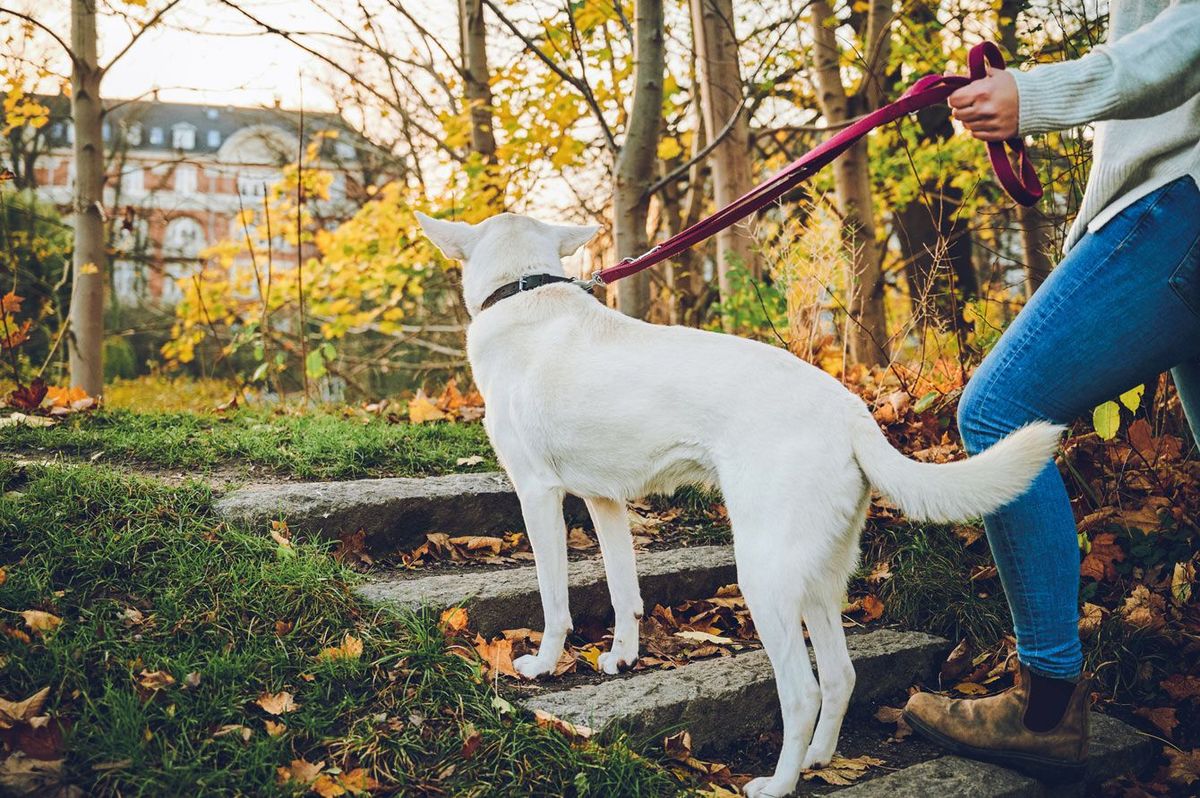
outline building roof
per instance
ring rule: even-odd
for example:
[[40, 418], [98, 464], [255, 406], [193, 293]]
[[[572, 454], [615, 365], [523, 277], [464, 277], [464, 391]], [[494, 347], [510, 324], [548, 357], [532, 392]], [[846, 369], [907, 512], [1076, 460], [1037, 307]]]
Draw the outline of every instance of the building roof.
[[[199, 154], [215, 154], [233, 134], [248, 127], [266, 125], [276, 127], [292, 136], [298, 133], [301, 113], [293, 110], [167, 102], [153, 100], [106, 100], [105, 142], [113, 142], [113, 136], [120, 137], [129, 152], [175, 150], [173, 130], [190, 127], [194, 132], [193, 145], [186, 151]], [[307, 112], [303, 114], [304, 140], [323, 130], [337, 130], [338, 138], [322, 143], [322, 156], [342, 161], [357, 161], [359, 152], [370, 145], [336, 113]], [[50, 123], [43, 131], [51, 148], [70, 146], [70, 99], [61, 95], [38, 97], [50, 110]]]

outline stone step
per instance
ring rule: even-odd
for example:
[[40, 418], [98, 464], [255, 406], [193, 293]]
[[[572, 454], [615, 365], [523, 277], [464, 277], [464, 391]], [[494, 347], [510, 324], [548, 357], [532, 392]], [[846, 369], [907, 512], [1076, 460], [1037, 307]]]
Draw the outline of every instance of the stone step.
[[[774, 675], [765, 651], [754, 651], [731, 656], [698, 661], [678, 669], [641, 671], [626, 677], [556, 691], [551, 689], [523, 700], [528, 709], [546, 711], [570, 723], [585, 725], [602, 734], [621, 729], [638, 740], [687, 727], [696, 750], [717, 750], [737, 739], [776, 728], [780, 717]], [[950, 641], [927, 634], [881, 629], [847, 636], [847, 643], [857, 676], [851, 707], [861, 706], [904, 691], [915, 681], [932, 675], [951, 647]]]
[[[227, 493], [215, 503], [216, 510], [225, 518], [250, 525], [260, 525], [283, 517], [293, 529], [330, 538], [363, 530], [368, 550], [377, 553], [410, 548], [424, 541], [426, 533], [438, 531], [454, 534], [493, 534], [524, 529], [519, 502], [511, 484], [501, 472], [418, 478], [392, 478], [343, 481], [248, 485]], [[588, 516], [581, 500], [570, 496], [565, 503], [569, 523], [582, 523]]]
[[1091, 716], [1091, 736], [1086, 774], [1082, 782], [1068, 785], [1048, 785], [1000, 766], [953, 756], [946, 756], [907, 767], [885, 776], [839, 790], [839, 798], [997, 798], [1072, 798], [1092, 795], [1101, 783], [1122, 774], [1140, 771], [1153, 758], [1154, 746], [1150, 738], [1117, 719], [1094, 712]]
[[[485, 635], [493, 635], [503, 629], [528, 627], [539, 630], [542, 626], [542, 612], [535, 569], [532, 565], [487, 571], [461, 571], [412, 577], [413, 572], [401, 572], [357, 586], [356, 592], [366, 599], [409, 609], [428, 606], [440, 609], [453, 606], [466, 606], [472, 628]], [[672, 605], [685, 600], [712, 596], [720, 586], [737, 582], [732, 546], [698, 546], [637, 554], [637, 566], [644, 603], [648, 609], [655, 604]], [[578, 624], [586, 620], [611, 621], [612, 614], [602, 560], [597, 557], [570, 563], [568, 569], [572, 617]]]

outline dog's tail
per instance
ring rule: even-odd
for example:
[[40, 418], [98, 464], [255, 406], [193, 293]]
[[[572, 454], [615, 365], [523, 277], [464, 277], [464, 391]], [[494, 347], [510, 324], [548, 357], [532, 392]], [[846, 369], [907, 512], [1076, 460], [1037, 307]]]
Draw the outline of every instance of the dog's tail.
[[909, 516], [917, 520], [940, 521], [963, 520], [991, 513], [1021, 495], [1053, 455], [1064, 427], [1044, 422], [1034, 422], [1015, 431], [983, 452], [964, 460], [941, 464], [923, 463], [911, 460], [891, 446], [865, 405], [855, 400], [850, 424], [853, 452], [858, 463], [871, 485], [893, 501]]

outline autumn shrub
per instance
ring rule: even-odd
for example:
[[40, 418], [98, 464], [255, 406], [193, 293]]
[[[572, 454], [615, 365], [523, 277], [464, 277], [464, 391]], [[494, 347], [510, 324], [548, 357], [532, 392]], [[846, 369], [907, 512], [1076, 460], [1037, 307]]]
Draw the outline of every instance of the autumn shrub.
[[454, 653], [433, 616], [388, 613], [358, 601], [348, 587], [355, 577], [325, 553], [324, 545], [227, 525], [214, 514], [209, 488], [196, 483], [170, 487], [94, 467], [17, 469], [0, 465], [0, 596], [0, 695], [18, 700], [49, 688], [40, 730], [23, 725], [5, 739], [52, 762], [64, 759], [60, 777], [89, 795], [293, 795], [306, 791], [305, 783], [321, 777], [334, 786], [379, 782], [402, 794], [511, 795], [670, 795], [679, 782], [622, 743], [577, 743], [525, 716], [492, 688], [470, 651]]

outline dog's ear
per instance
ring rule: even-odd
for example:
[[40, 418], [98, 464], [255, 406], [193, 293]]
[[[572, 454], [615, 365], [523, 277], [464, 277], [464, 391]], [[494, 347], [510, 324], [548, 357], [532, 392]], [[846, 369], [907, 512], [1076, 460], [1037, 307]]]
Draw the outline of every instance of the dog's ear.
[[599, 229], [598, 225], [553, 225], [554, 232], [559, 236], [559, 257], [566, 257], [572, 255], [582, 246], [594, 237]]
[[476, 237], [476, 232], [473, 226], [464, 222], [455, 222], [435, 219], [415, 210], [414, 214], [425, 234], [441, 251], [447, 258], [462, 260], [466, 258], [468, 249]]

